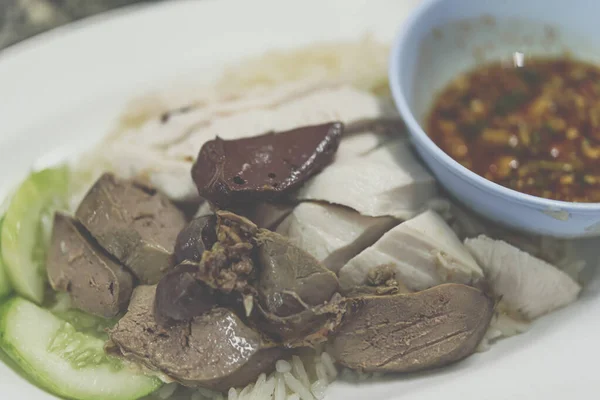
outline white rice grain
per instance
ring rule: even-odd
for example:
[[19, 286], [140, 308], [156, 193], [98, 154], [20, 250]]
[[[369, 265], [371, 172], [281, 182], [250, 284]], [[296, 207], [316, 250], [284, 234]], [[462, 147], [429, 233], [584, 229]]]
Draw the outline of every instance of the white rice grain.
[[228, 392], [228, 395], [227, 400], [238, 400], [238, 393], [236, 389], [234, 388], [230, 388]]
[[263, 400], [264, 398], [265, 397], [261, 397], [266, 380], [266, 375], [267, 374], [263, 373], [259, 375], [259, 376], [249, 397], [250, 400]]
[[257, 379], [255, 386], [255, 390], [265, 384], [267, 378], [265, 373], [261, 373]]
[[232, 388], [224, 395], [218, 392], [204, 388], [191, 389], [186, 387], [180, 394], [175, 393], [179, 387], [175, 382], [164, 386], [151, 397], [156, 400], [172, 400], [179, 399], [202, 400], [322, 400], [325, 396], [328, 384], [339, 376], [350, 375], [352, 381], [357, 381], [361, 376], [350, 370], [344, 369], [339, 372], [332, 357], [325, 352], [306, 352], [304, 358], [294, 355], [290, 360], [277, 360], [274, 371], [268, 375], [264, 373], [258, 376], [257, 380], [243, 388]]
[[327, 387], [328, 386], [327, 382], [321, 381], [322, 380], [317, 380], [312, 384], [310, 388], [312, 393], [317, 400], [323, 400], [325, 396]]
[[276, 368], [277, 372], [283, 373], [290, 372], [292, 369], [292, 367], [289, 362], [288, 362], [284, 360], [278, 360], [276, 363]]
[[315, 370], [317, 378], [317, 380], [324, 381], [322, 382], [328, 383], [329, 381], [327, 374], [326, 369], [323, 363], [320, 362], [320, 358], [319, 357], [319, 361], [315, 366]]
[[324, 366], [325, 366], [328, 376], [330, 380], [334, 380], [337, 376], [338, 375], [338, 371], [330, 354], [324, 351], [321, 355], [321, 361]]
[[284, 379], [282, 375], [277, 373], [276, 384], [275, 392], [274, 396], [274, 400], [285, 400], [286, 398], [286, 391]]
[[239, 398], [240, 400], [245, 399], [243, 400], [249, 399], [251, 393], [254, 387], [254, 384], [250, 384], [243, 388], [239, 395]]
[[263, 386], [263, 391], [262, 389], [260, 400], [270, 400], [274, 396], [274, 392], [276, 383], [276, 380], [274, 376], [270, 376], [267, 380]]
[[310, 381], [302, 360], [295, 354], [292, 358], [292, 365], [293, 373], [300, 381], [306, 387], [310, 387]]
[[310, 393], [309, 388], [306, 387], [289, 372], [283, 374], [284, 379], [286, 384], [291, 391], [298, 394], [302, 400], [315, 400], [313, 395]]

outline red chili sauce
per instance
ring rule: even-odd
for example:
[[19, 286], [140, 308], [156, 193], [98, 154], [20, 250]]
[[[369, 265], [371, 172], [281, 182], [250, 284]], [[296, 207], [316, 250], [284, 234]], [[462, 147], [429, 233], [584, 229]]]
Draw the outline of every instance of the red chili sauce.
[[485, 65], [457, 78], [444, 89], [437, 99], [428, 120], [428, 133], [434, 142], [453, 158], [474, 172], [503, 186], [525, 193], [550, 199], [579, 202], [600, 202], [600, 69], [594, 65], [566, 58], [551, 59], [526, 59], [523, 66], [517, 67], [496, 63]]

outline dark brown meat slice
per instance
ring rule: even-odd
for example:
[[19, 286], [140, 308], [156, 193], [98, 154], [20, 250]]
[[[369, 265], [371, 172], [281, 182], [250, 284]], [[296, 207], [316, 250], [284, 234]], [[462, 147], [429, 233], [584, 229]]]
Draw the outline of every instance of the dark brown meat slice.
[[190, 258], [197, 261], [185, 261], [167, 274], [160, 281], [157, 288], [155, 311], [155, 316], [160, 325], [167, 325], [174, 321], [184, 321], [203, 314], [217, 304], [224, 304], [237, 310], [241, 307], [242, 314], [246, 313], [244, 305], [248, 306], [248, 314], [251, 309], [254, 290], [248, 282], [254, 280], [253, 239], [258, 229], [254, 224], [245, 218], [226, 211], [219, 211], [214, 215], [207, 217], [201, 217], [193, 221], [179, 235], [177, 249], [184, 258]]
[[206, 215], [193, 219], [177, 236], [175, 247], [175, 259], [178, 264], [186, 260], [196, 262], [200, 262], [204, 250], [210, 250], [217, 240], [216, 233], [216, 215]]
[[245, 325], [233, 312], [223, 308], [216, 308], [190, 322], [177, 324], [165, 329], [158, 326], [154, 320], [153, 309], [156, 286], [140, 286], [135, 290], [127, 313], [109, 333], [110, 341], [107, 346], [108, 351], [125, 356], [142, 363], [154, 370], [159, 371], [187, 386], [208, 388], [223, 391], [233, 386], [243, 386], [254, 381], [261, 373], [272, 370], [275, 362], [284, 354], [284, 350], [264, 341], [259, 333]]
[[319, 344], [326, 342], [330, 334], [339, 326], [346, 311], [345, 303], [339, 294], [335, 294], [330, 301], [323, 305], [307, 308], [297, 313], [284, 317], [280, 317], [265, 310], [259, 302], [256, 306], [256, 311], [252, 316], [252, 322], [263, 332], [271, 337], [273, 341], [279, 343], [287, 348], [293, 348], [314, 347]]
[[292, 244], [284, 237], [274, 232], [266, 230], [260, 230], [256, 237], [257, 249], [257, 257], [260, 267], [257, 289], [263, 306], [268, 311], [281, 317], [286, 317], [311, 307], [322, 305], [329, 301], [333, 295], [338, 289], [339, 283], [335, 274], [324, 267], [321, 263], [308, 253]]
[[74, 219], [62, 213], [55, 213], [51, 243], [47, 258], [46, 269], [52, 288], [58, 291], [68, 291], [74, 306], [91, 314], [106, 318], [113, 317], [126, 308], [132, 291], [133, 279], [130, 273], [108, 255], [90, 238], [86, 234]]
[[276, 133], [272, 132], [259, 136], [234, 140], [224, 140], [217, 138], [204, 144], [192, 169], [192, 176], [201, 196], [221, 207], [230, 207], [246, 206], [250, 203], [272, 200], [284, 196], [300, 186], [310, 177], [321, 170], [331, 162], [337, 150], [343, 131], [343, 124], [339, 122], [298, 128], [288, 131]]
[[349, 311], [338, 331], [334, 334], [333, 347], [333, 355], [339, 363], [350, 368], [370, 372], [408, 372], [443, 366], [462, 359], [473, 353], [488, 328], [494, 309], [494, 302], [482, 292], [475, 288], [458, 284], [444, 284], [427, 290], [415, 293], [384, 296], [368, 296], [348, 300]]
[[255, 316], [258, 326], [278, 341], [289, 347], [297, 347], [310, 346], [326, 340], [327, 336], [340, 322], [345, 309], [340, 296], [335, 294], [339, 285], [336, 275], [326, 268], [308, 253], [292, 244], [281, 235], [267, 230], [261, 229], [256, 236], [257, 258], [259, 273], [256, 285], [258, 296], [258, 310]]
[[[216, 241], [209, 250], [203, 251], [200, 263], [177, 267], [181, 272], [168, 273], [158, 285], [155, 315], [159, 323], [168, 325], [169, 320], [186, 320], [204, 313], [216, 304], [224, 305], [249, 318], [251, 322], [275, 341], [290, 347], [298, 347], [324, 341], [329, 333], [341, 320], [345, 308], [339, 295], [335, 295], [338, 288], [337, 277], [318, 262], [314, 257], [290, 243], [287, 239], [276, 233], [259, 228], [246, 218], [227, 211], [216, 211]], [[196, 239], [190, 241], [196, 242], [203, 229], [194, 228]]]
[[119, 180], [110, 174], [105, 174], [97, 181], [84, 198], [77, 211], [76, 216], [102, 247], [130, 269], [142, 283], [157, 283], [167, 270], [173, 266], [173, 249], [178, 234], [186, 224], [184, 214], [162, 194], [154, 190], [134, 182]]
[[162, 277], [157, 286], [154, 308], [154, 316], [156, 321], [162, 326], [166, 326], [181, 321], [188, 321], [207, 312], [216, 305], [215, 298], [215, 291], [210, 287], [195, 278], [199, 268], [197, 264], [183, 263], [168, 271], [166, 275]]

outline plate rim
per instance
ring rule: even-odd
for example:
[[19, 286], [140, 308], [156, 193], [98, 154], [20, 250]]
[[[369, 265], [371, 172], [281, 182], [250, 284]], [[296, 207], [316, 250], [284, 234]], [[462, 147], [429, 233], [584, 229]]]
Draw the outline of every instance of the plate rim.
[[[188, 0], [179, 0], [175, 1], [148, 4], [144, 3], [136, 4], [118, 8], [114, 10], [79, 20], [70, 24], [53, 29], [30, 38], [6, 49], [7, 53], [0, 52], [0, 71], [6, 59], [19, 58], [21, 54], [38, 51], [40, 47], [45, 47], [48, 43], [65, 40], [65, 36], [70, 37], [76, 35], [92, 26], [102, 25], [106, 22], [112, 22], [124, 19], [125, 20], [136, 14], [137, 9], [142, 9], [142, 13], [147, 13], [154, 14], [164, 7], [167, 8], [177, 8], [183, 5], [195, 3], [195, 7], [202, 3], [226, 3], [235, 4], [236, 0], [204, 0], [200, 1]], [[469, 372], [478, 365], [483, 367], [487, 372], [487, 363], [497, 359], [505, 358], [506, 354], [500, 354], [504, 351], [510, 350], [512, 347], [516, 347], [519, 354], [522, 347], [528, 344], [528, 335], [522, 335], [518, 337], [510, 340], [510, 344], [506, 341], [496, 345], [490, 352], [476, 358], [487, 358], [485, 365], [477, 362], [477, 360], [468, 360], [456, 369], [449, 369], [446, 371], [439, 371], [434, 374], [436, 376], [443, 376], [445, 380], [449, 379], [451, 380], [459, 374], [464, 374], [468, 377], [470, 376]], [[401, 389], [409, 388], [401, 385], [407, 382], [405, 378], [391, 383], [387, 382], [381, 385], [372, 385], [377, 386], [380, 394], [384, 394], [390, 398], [398, 398], [402, 396], [402, 392], [398, 392], [393, 389], [397, 386]], [[436, 382], [435, 378], [430, 377], [431, 373], [426, 373], [414, 379], [415, 386], [429, 386], [431, 378]], [[582, 314], [582, 307], [575, 307], [568, 310], [561, 310], [560, 315], [568, 314], [562, 318], [566, 320], [573, 317], [576, 314]], [[435, 388], [424, 389], [424, 394], [415, 393], [415, 397], [419, 399], [432, 399], [436, 398], [432, 392]], [[462, 395], [467, 395], [471, 393], [465, 389], [457, 389], [457, 398]], [[277, 0], [252, 0], [264, 4], [270, 4], [277, 3]], [[577, 389], [574, 379], [569, 379], [569, 386], [565, 389]], [[543, 319], [541, 324], [542, 328], [550, 326], [549, 319]], [[38, 398], [42, 399], [51, 398], [52, 395], [44, 393]], [[585, 377], [586, 381], [593, 382], [590, 371]], [[5, 139], [0, 132], [0, 147], [5, 143]], [[506, 389], [503, 393], [508, 396], [510, 393], [517, 394], [517, 392], [511, 392], [512, 389]], [[339, 4], [343, 2], [336, 0], [328, 0], [329, 3], [334, 3]], [[562, 398], [560, 389], [557, 393], [556, 399]], [[600, 333], [600, 326], [596, 326], [594, 330]], [[488, 398], [501, 399], [508, 397], [490, 397]], [[535, 377], [543, 381], [545, 377], [540, 376]], [[365, 3], [361, 0], [357, 0], [353, 3]], [[31, 393], [33, 392], [24, 389], [24, 393]], [[530, 360], [526, 359], [524, 361], [525, 366]], [[17, 393], [21, 393], [21, 385], [18, 389]], [[3, 79], [0, 75], [0, 87]], [[495, 352], [499, 353], [494, 356], [490, 354]], [[579, 393], [584, 393], [579, 386]], [[311, 3], [317, 3], [317, 1], [310, 0]], [[2, 121], [0, 117], [0, 126], [2, 125]], [[555, 337], [558, 332], [553, 332]], [[477, 370], [472, 372], [477, 375]], [[0, 377], [0, 384], [2, 381], [2, 377]], [[0, 115], [3, 113], [0, 108]], [[411, 390], [414, 387], [409, 385]], [[589, 387], [593, 390], [593, 385]], [[523, 357], [517, 357], [519, 360]], [[567, 376], [566, 378], [574, 378]]]

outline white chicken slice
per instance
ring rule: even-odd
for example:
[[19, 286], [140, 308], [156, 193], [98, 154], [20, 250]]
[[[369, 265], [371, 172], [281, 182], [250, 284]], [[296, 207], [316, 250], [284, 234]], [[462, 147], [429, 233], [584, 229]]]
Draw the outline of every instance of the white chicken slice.
[[397, 113], [388, 103], [382, 102], [373, 94], [347, 86], [332, 84], [315, 86], [313, 81], [302, 85], [296, 84], [292, 91], [289, 87], [275, 88], [262, 94], [263, 98], [234, 100], [228, 105], [225, 101], [214, 106], [210, 104], [181, 113], [176, 113], [164, 123], [157, 119], [150, 120], [140, 128], [122, 132], [110, 138], [102, 152], [103, 162], [97, 164], [109, 164], [109, 169], [116, 172], [124, 178], [143, 177], [173, 200], [184, 201], [198, 199], [198, 194], [191, 177], [190, 170], [203, 144], [217, 136], [227, 140], [259, 135], [271, 131], [283, 131], [306, 125], [325, 123], [335, 120], [350, 124], [354, 122], [382, 118], [397, 118]]
[[525, 252], [501, 240], [495, 240], [483, 235], [474, 238], [465, 240], [465, 245], [479, 263], [485, 274], [486, 278], [495, 294], [502, 297], [502, 301], [510, 310], [518, 313], [529, 319], [533, 319], [567, 305], [576, 300], [582, 287], [565, 273], [552, 265]]
[[473, 284], [483, 278], [483, 273], [481, 269], [451, 229], [439, 215], [433, 211], [429, 210], [397, 226], [386, 233], [373, 245], [363, 251], [343, 266], [339, 273], [340, 283], [343, 289], [348, 290], [354, 287], [366, 284], [369, 272], [375, 268], [382, 266], [391, 266], [395, 273], [395, 279], [412, 291], [420, 291], [447, 282]]
[[297, 196], [298, 200], [312, 200], [342, 205], [353, 209], [366, 216], [390, 216], [400, 219], [408, 219], [424, 210], [427, 202], [437, 195], [436, 181], [413, 155], [407, 140], [397, 139], [373, 150], [363, 156], [338, 160], [311, 179], [300, 189]]
[[336, 162], [366, 155], [376, 149], [388, 143], [405, 135], [405, 127], [403, 122], [399, 119], [393, 120], [379, 119], [371, 121], [362, 121], [346, 126], [344, 135], [337, 150], [335, 160]]
[[360, 91], [348, 86], [327, 87], [311, 91], [287, 101], [266, 107], [240, 111], [229, 115], [214, 118], [199, 125], [182, 140], [170, 146], [167, 150], [168, 155], [174, 157], [196, 157], [203, 144], [217, 136], [227, 140], [256, 136], [271, 131], [279, 132], [289, 130], [301, 126], [321, 124], [332, 121], [340, 121], [348, 123], [365, 119], [373, 119], [393, 113], [389, 108], [376, 97], [367, 92]]
[[294, 210], [277, 228], [277, 232], [290, 238], [293, 243], [306, 251], [322, 262], [329, 269], [336, 272], [349, 260], [365, 248], [372, 244], [388, 230], [399, 222], [392, 217], [369, 217], [363, 216], [353, 210], [344, 207], [306, 202], [299, 204]]
[[85, 155], [80, 159], [75, 159], [72, 165], [77, 166], [85, 165], [85, 173], [94, 177], [98, 177], [105, 172], [112, 172], [124, 179], [139, 179], [158, 189], [173, 200], [195, 201], [199, 198], [198, 191], [191, 177], [191, 171], [194, 160], [181, 160], [165, 157], [163, 153], [153, 148], [146, 148], [141, 144], [137, 146], [133, 144], [124, 145], [120, 142], [107, 142], [98, 147], [94, 153]]
[[226, 117], [239, 113], [251, 112], [255, 110], [268, 109], [289, 102], [325, 88], [336, 87], [340, 84], [331, 83], [327, 84], [317, 80], [305, 80], [307, 81], [292, 82], [281, 85], [275, 90], [260, 89], [247, 92], [242, 96], [217, 93], [213, 88], [204, 88], [198, 91], [196, 99], [190, 100], [188, 105], [163, 110], [163, 112], [154, 112], [154, 116], [145, 121], [141, 126], [120, 130], [108, 137], [108, 141], [117, 140], [132, 142], [139, 141], [145, 145], [159, 148], [166, 147], [180, 142], [197, 129], [205, 126], [209, 126], [214, 119]]

